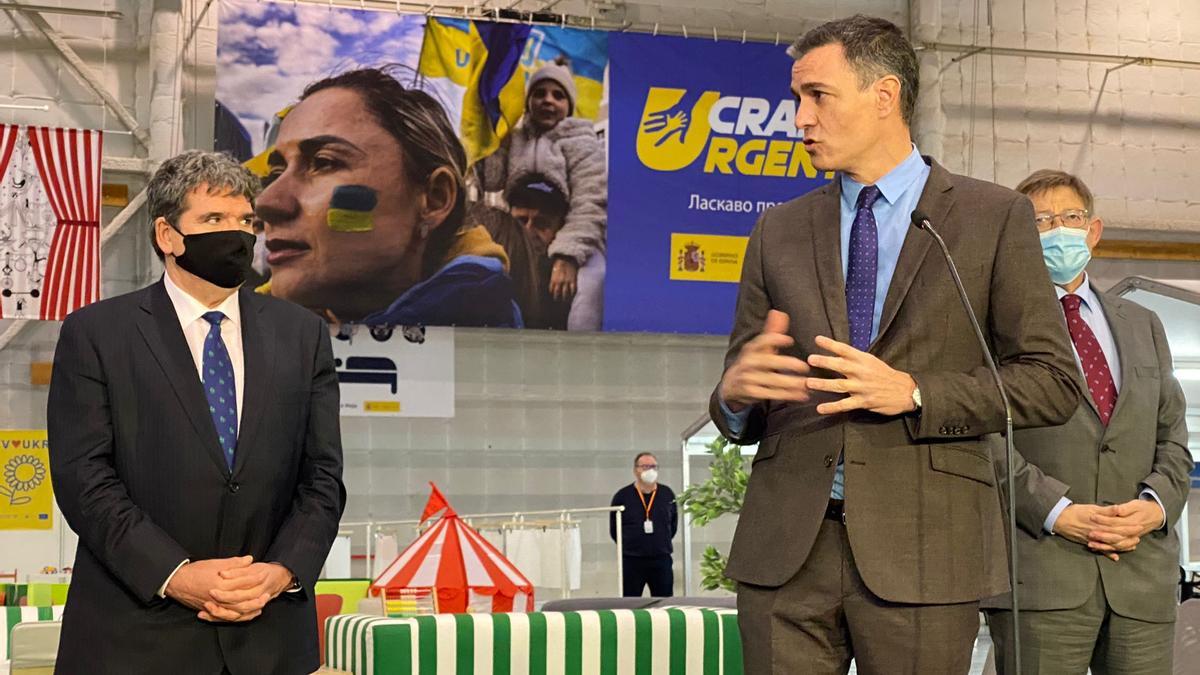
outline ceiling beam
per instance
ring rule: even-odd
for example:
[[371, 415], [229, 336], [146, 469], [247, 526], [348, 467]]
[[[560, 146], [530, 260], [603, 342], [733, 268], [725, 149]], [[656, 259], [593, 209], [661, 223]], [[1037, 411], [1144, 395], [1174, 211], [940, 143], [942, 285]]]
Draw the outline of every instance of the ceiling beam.
[[0, 8], [11, 9], [21, 12], [43, 35], [60, 54], [83, 84], [92, 90], [115, 115], [143, 147], [149, 147], [149, 133], [141, 127], [135, 118], [117, 99], [56, 30], [52, 28], [43, 16], [32, 8], [37, 6], [9, 2]]

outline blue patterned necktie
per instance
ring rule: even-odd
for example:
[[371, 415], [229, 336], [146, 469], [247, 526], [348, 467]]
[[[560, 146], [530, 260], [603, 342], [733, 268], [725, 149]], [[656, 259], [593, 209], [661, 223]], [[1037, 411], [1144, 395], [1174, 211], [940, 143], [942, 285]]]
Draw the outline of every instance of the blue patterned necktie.
[[238, 422], [235, 384], [232, 363], [221, 334], [221, 324], [225, 316], [220, 310], [204, 313], [202, 318], [210, 324], [210, 330], [204, 341], [204, 350], [202, 362], [202, 380], [211, 415], [228, 467], [232, 470], [237, 439], [237, 428]]
[[881, 194], [878, 187], [872, 185], [863, 187], [858, 196], [855, 216], [850, 233], [846, 285], [846, 297], [851, 346], [865, 352], [870, 346], [876, 295], [878, 252], [877, 224], [871, 207]]

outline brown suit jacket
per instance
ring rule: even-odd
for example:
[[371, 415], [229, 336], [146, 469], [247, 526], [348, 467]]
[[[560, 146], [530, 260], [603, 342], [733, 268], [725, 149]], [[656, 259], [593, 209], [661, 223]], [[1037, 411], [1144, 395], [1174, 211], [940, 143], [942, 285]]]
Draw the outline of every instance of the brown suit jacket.
[[[911, 228], [907, 233], [885, 301], [879, 332], [869, 351], [896, 369], [911, 373], [923, 394], [921, 414], [888, 417], [865, 412], [827, 416], [816, 413], [815, 405], [766, 402], [754, 407], [738, 442], [759, 443], [726, 574], [739, 582], [778, 587], [795, 575], [807, 558], [824, 513], [838, 456], [845, 459], [846, 526], [856, 563], [866, 584], [876, 595], [893, 602], [935, 604], [974, 601], [1009, 589], [1001, 506], [988, 445], [980, 436], [1003, 430], [1003, 408], [943, 260], [927, 234]], [[1015, 424], [1026, 427], [1062, 424], [1079, 401], [1068, 336], [1044, 266], [1029, 199], [1005, 188], [950, 173], [926, 157], [932, 168], [918, 206], [930, 217], [951, 250], [972, 303], [994, 351], [1012, 403]], [[815, 350], [815, 335], [850, 342], [840, 248], [840, 181], [835, 182], [764, 213], [749, 239], [726, 365], [732, 365], [743, 345], [760, 332], [769, 308], [787, 312], [795, 345], [790, 353], [803, 359]], [[731, 435], [714, 390], [710, 413], [723, 434]]]
[[[1091, 597], [1099, 574], [1108, 604], [1120, 615], [1149, 622], [1175, 621], [1178, 586], [1179, 543], [1175, 525], [1187, 500], [1193, 463], [1187, 447], [1186, 405], [1180, 385], [1174, 377], [1172, 361], [1162, 324], [1154, 313], [1130, 301], [1096, 291], [1117, 346], [1122, 384], [1109, 426], [1104, 427], [1078, 367], [1074, 372], [1084, 396], [1070, 420], [1063, 426], [1024, 430], [1014, 435], [1017, 456], [1016, 486], [1021, 609], [1058, 610], [1079, 607]], [[1117, 563], [1095, 554], [1080, 544], [1046, 533], [1043, 523], [1063, 495], [1079, 503], [1110, 505], [1136, 499], [1144, 486], [1152, 488], [1162, 501], [1167, 517], [1166, 528], [1146, 535], [1133, 552], [1123, 553]], [[1007, 594], [984, 604], [1004, 608], [1009, 607]]]

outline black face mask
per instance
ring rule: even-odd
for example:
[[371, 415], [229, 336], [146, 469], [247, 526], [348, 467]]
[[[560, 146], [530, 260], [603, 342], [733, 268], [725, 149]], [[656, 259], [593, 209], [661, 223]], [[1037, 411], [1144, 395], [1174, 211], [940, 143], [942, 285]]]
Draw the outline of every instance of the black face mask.
[[222, 288], [235, 288], [244, 282], [250, 269], [256, 235], [238, 230], [230, 230], [196, 234], [184, 235], [185, 253], [175, 258], [180, 267], [196, 276]]

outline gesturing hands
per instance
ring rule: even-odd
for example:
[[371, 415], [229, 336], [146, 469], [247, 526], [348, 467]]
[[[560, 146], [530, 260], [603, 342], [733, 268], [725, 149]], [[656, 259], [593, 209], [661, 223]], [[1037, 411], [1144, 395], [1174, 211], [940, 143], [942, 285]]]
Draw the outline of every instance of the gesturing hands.
[[[720, 398], [734, 413], [749, 405], [766, 400], [808, 402], [817, 394], [845, 395], [835, 400], [820, 403], [815, 409], [822, 414], [833, 414], [862, 409], [886, 415], [902, 414], [914, 410], [913, 392], [917, 385], [910, 375], [892, 368], [873, 355], [827, 337], [816, 336], [816, 345], [830, 355], [812, 354], [805, 360], [779, 353], [794, 344], [794, 339], [787, 334], [789, 318], [786, 313], [771, 309], [760, 334], [744, 346], [733, 365], [726, 371], [720, 386]], [[824, 369], [844, 376], [834, 379], [810, 377], [813, 368]]]
[[838, 400], [817, 405], [817, 412], [824, 414], [835, 414], [861, 409], [884, 415], [897, 415], [913, 411], [916, 407], [912, 396], [917, 384], [909, 374], [893, 369], [886, 363], [873, 355], [827, 337], [817, 336], [815, 340], [818, 347], [831, 353], [831, 355], [810, 355], [807, 362], [810, 366], [827, 370], [844, 376], [837, 379], [807, 378], [807, 387], [811, 390], [847, 395]]
[[800, 358], [783, 355], [778, 352], [793, 345], [795, 341], [787, 334], [789, 318], [787, 314], [771, 309], [766, 319], [762, 333], [743, 346], [734, 364], [727, 369], [720, 385], [720, 398], [731, 411], [736, 412], [750, 405], [766, 400], [806, 402], [810, 399], [807, 376], [811, 371], [810, 365]]
[[201, 560], [183, 565], [171, 579], [166, 590], [167, 596], [196, 611], [201, 620], [213, 622], [246, 622], [260, 615], [265, 605], [289, 587], [293, 579], [292, 573], [279, 563], [254, 563], [251, 555], [233, 558]]

